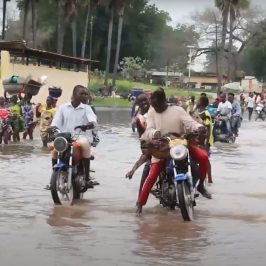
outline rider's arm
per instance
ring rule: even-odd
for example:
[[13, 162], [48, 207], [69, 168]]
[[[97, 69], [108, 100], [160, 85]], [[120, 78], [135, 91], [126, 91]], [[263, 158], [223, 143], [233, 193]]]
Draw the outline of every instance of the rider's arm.
[[51, 127], [58, 128], [58, 129], [62, 128], [63, 124], [63, 112], [62, 107], [59, 107], [59, 108], [55, 114], [55, 115], [51, 124]]
[[155, 122], [154, 115], [155, 112], [153, 108], [150, 108], [147, 114], [147, 118], [146, 122], [147, 126], [145, 131], [142, 135], [140, 139], [143, 140], [149, 141], [153, 139], [156, 134], [157, 132], [158, 134], [158, 130], [156, 130], [156, 126]]
[[126, 175], [127, 178], [131, 179], [138, 168], [144, 163], [148, 160], [148, 156], [144, 154], [143, 153], [134, 165], [133, 167]]
[[86, 115], [88, 122], [88, 124], [93, 124], [95, 129], [97, 126], [97, 117], [90, 106], [88, 105], [86, 105]]
[[234, 104], [236, 105], [233, 107], [235, 107], [234, 110], [235, 110], [234, 114], [231, 115], [236, 116], [241, 116], [241, 108], [239, 103], [238, 102]]

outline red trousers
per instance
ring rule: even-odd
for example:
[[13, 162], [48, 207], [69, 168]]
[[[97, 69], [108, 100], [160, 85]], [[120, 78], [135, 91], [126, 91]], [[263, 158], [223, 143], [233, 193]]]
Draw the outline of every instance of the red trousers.
[[[150, 192], [157, 179], [157, 178], [162, 170], [164, 169], [165, 165], [165, 160], [162, 160], [156, 163], [152, 163], [150, 169], [149, 174], [145, 182], [139, 195], [138, 202], [139, 204], [144, 205], [145, 205], [148, 199], [149, 195]], [[190, 144], [189, 149], [190, 155], [193, 160], [199, 164], [199, 177], [201, 181], [204, 181], [208, 172], [208, 155], [206, 151], [196, 146]]]

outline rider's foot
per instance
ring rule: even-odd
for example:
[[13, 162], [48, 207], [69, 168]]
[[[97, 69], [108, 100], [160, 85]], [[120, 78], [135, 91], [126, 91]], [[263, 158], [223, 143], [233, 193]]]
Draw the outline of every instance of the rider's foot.
[[208, 199], [212, 199], [212, 196], [211, 195], [206, 189], [203, 185], [199, 185], [197, 188], [198, 192], [199, 192], [203, 195], [202, 196]]
[[44, 189], [49, 190], [51, 190], [51, 188], [50, 184], [49, 184], [45, 186]]
[[142, 213], [142, 205], [139, 203], [135, 204], [137, 205], [137, 209], [136, 212], [137, 216], [140, 216]]
[[94, 182], [92, 180], [88, 179], [87, 181], [86, 179], [86, 188], [94, 188]]
[[212, 177], [208, 178], [208, 183], [212, 184], [213, 182], [212, 178], [210, 178]]
[[94, 186], [100, 185], [100, 183], [96, 180], [93, 178], [89, 179], [92, 181]]

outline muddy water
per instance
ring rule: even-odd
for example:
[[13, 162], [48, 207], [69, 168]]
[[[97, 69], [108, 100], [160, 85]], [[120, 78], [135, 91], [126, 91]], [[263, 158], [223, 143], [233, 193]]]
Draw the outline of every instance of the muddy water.
[[125, 180], [125, 174], [139, 154], [138, 141], [128, 125], [129, 112], [120, 110], [115, 111], [99, 110], [98, 114], [101, 125], [101, 142], [97, 148], [95, 160], [92, 167], [96, 170], [95, 176], [102, 185], [85, 194], [85, 198], [72, 207], [54, 207], [49, 192], [42, 189], [47, 183], [50, 175], [49, 153], [41, 149], [40, 140], [20, 144], [0, 147], [0, 169], [1, 173], [0, 194], [0, 266], [57, 265], [63, 266], [82, 265], [120, 265], [238, 265], [265, 265], [266, 193], [266, 161], [264, 144], [266, 140], [266, 124], [262, 122], [244, 122], [237, 143], [233, 145], [216, 145], [212, 155], [212, 161], [214, 173], [214, 184], [209, 188], [214, 194], [214, 200], [199, 199], [196, 211], [196, 221], [184, 224], [178, 211], [171, 212], [159, 206], [155, 199], [151, 197], [141, 219], [135, 216], [135, 203], [141, 169], [131, 181]]

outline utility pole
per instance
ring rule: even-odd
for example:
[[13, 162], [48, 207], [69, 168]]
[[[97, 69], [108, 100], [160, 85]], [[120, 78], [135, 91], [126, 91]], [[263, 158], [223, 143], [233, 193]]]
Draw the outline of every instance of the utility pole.
[[11, 1], [9, 0], [3, 0], [3, 10], [2, 25], [2, 40], [6, 39], [5, 38], [5, 34], [6, 20], [6, 6], [7, 2]]
[[192, 58], [192, 50], [196, 48], [193, 46], [187, 46], [188, 49], [189, 47], [189, 53], [188, 58], [189, 56], [188, 67], [189, 74], [188, 77], [188, 91], [190, 87], [191, 74], [191, 70]]
[[92, 16], [91, 15], [90, 28], [90, 59], [92, 59], [92, 44], [93, 30], [93, 21], [94, 17]]

